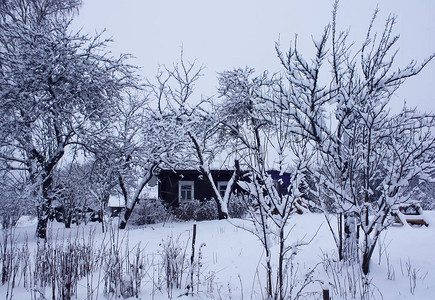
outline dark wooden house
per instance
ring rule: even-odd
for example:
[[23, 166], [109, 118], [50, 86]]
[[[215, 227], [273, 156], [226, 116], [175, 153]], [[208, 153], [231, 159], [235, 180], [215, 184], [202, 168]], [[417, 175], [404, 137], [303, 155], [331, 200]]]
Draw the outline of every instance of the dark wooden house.
[[[180, 205], [178, 203], [190, 201], [194, 199], [202, 201], [203, 200], [209, 200], [216, 197], [209, 181], [197, 170], [160, 170], [158, 177], [158, 197], [168, 204], [176, 207]], [[223, 196], [229, 181], [231, 178], [234, 172], [233, 170], [211, 170], [211, 174], [218, 190], [221, 194]], [[233, 193], [237, 191], [237, 187], [234, 187]]]
[[285, 195], [289, 193], [288, 189], [290, 185], [291, 175], [291, 174], [286, 172], [282, 174], [278, 171], [274, 170], [271, 170], [267, 172], [270, 175], [272, 180], [274, 181], [276, 190], [278, 191], [279, 195]]

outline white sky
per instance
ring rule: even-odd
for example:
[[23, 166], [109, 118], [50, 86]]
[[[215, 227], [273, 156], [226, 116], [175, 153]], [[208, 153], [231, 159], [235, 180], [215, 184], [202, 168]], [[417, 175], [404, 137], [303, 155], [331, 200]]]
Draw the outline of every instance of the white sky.
[[[155, 75], [159, 64], [171, 64], [179, 58], [181, 46], [183, 46], [185, 57], [205, 66], [205, 75], [199, 88], [200, 92], [210, 96], [216, 92], [216, 73], [237, 67], [251, 66], [258, 71], [266, 70], [275, 71], [279, 68], [273, 44], [280, 38], [283, 48], [298, 34], [298, 43], [302, 49], [306, 49], [311, 53], [311, 36], [317, 39], [331, 18], [332, 0], [160, 0], [83, 0], [84, 3], [74, 25], [90, 33], [106, 28], [108, 36], [112, 36], [115, 42], [112, 46], [114, 53], [131, 53], [136, 57], [132, 63], [142, 67], [141, 74], [150, 78]], [[378, 2], [381, 12], [376, 24], [379, 31], [383, 29], [384, 20], [390, 12], [399, 15], [395, 33], [400, 34], [399, 44], [398, 66], [404, 66], [411, 58], [421, 61], [435, 51], [435, 0], [342, 0], [340, 4], [339, 19], [339, 28], [351, 28], [351, 38], [360, 44], [364, 35], [373, 12]], [[396, 98], [400, 106], [406, 98], [408, 106], [418, 106], [420, 110], [430, 110], [435, 112], [435, 60], [418, 76], [407, 81], [399, 91]]]

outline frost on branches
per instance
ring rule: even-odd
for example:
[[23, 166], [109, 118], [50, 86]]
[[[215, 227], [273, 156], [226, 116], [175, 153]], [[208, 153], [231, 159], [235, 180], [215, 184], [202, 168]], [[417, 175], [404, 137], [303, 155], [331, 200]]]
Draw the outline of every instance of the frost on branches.
[[[326, 26], [321, 40], [313, 42], [317, 53], [311, 61], [305, 61], [296, 45], [284, 54], [278, 44], [276, 48], [285, 72], [276, 89], [287, 101], [285, 105], [289, 118], [295, 121], [294, 132], [308, 140], [318, 155], [320, 168], [315, 174], [319, 183], [318, 196], [322, 199], [328, 199], [330, 207], [338, 216], [338, 230], [329, 222], [339, 253], [340, 259], [349, 260], [357, 259], [358, 249], [363, 273], [368, 274], [370, 259], [381, 232], [392, 224], [392, 209], [409, 200], [404, 194], [411, 179], [423, 178], [434, 169], [433, 154], [435, 143], [432, 133], [435, 123], [434, 116], [405, 107], [397, 114], [392, 114], [389, 109], [392, 96], [407, 78], [417, 75], [434, 56], [433, 54], [421, 64], [412, 61], [404, 67], [396, 69], [393, 65], [396, 53], [394, 47], [399, 38], [392, 33], [396, 18], [389, 16], [382, 32], [373, 32], [378, 11], [373, 15], [366, 37], [360, 48], [348, 41], [349, 31], [338, 31], [336, 21], [338, 5], [336, 1], [331, 25]], [[320, 75], [325, 68], [326, 62], [330, 62], [331, 78], [329, 83], [321, 84]], [[327, 119], [326, 111], [331, 111], [331, 121]]]
[[[233, 148], [253, 173], [249, 189], [254, 189], [256, 182], [267, 183], [267, 176], [264, 170], [272, 149], [276, 150], [283, 163], [289, 163], [288, 153], [298, 157], [298, 151], [283, 149], [281, 145], [304, 145], [302, 153], [313, 153], [309, 161], [316, 162], [306, 171], [317, 183], [313, 192], [319, 199], [337, 246], [339, 259], [346, 261], [360, 260], [363, 273], [368, 274], [370, 259], [381, 232], [390, 226], [393, 220], [392, 214], [399, 204], [409, 202], [409, 184], [411, 180], [425, 179], [434, 169], [433, 157], [435, 142], [433, 134], [435, 119], [433, 115], [419, 112], [405, 106], [397, 115], [390, 112], [392, 96], [407, 78], [417, 75], [435, 56], [430, 56], [420, 64], [413, 61], [401, 68], [394, 67], [398, 37], [392, 33], [396, 18], [389, 15], [381, 32], [375, 32], [375, 27], [378, 11], [374, 13], [365, 39], [358, 48], [357, 43], [348, 42], [350, 31], [339, 31], [336, 22], [338, 0], [334, 6], [332, 22], [326, 26], [320, 39], [314, 40], [315, 56], [308, 61], [295, 44], [285, 53], [277, 42], [276, 49], [283, 71], [270, 77], [266, 73], [253, 78], [254, 71], [248, 68], [220, 73], [220, 94], [225, 100], [224, 110], [227, 117], [222, 123], [229, 137], [233, 139]], [[331, 223], [331, 211], [337, 216], [337, 226]], [[263, 202], [264, 195], [257, 191], [260, 207]], [[266, 207], [280, 208], [274, 203]], [[297, 163], [297, 167], [309, 165]], [[283, 144], [284, 136], [288, 140]]]
[[8, 176], [22, 176], [27, 186], [32, 187], [31, 195], [38, 202], [38, 218], [37, 235], [41, 238], [45, 238], [49, 210], [52, 202], [53, 174], [59, 162], [69, 150], [83, 146], [86, 137], [98, 135], [110, 123], [113, 109], [124, 89], [135, 84], [132, 68], [124, 63], [125, 57], [113, 58], [106, 54], [108, 41], [100, 35], [92, 37], [70, 32], [69, 25], [79, 1], [37, 1], [5, 1], [1, 2], [0, 45], [0, 77], [1, 145], [0, 159], [8, 168]]
[[[272, 299], [295, 299], [303, 289], [298, 290], [292, 280], [293, 272], [292, 265], [294, 256], [307, 241], [289, 241], [289, 235], [292, 229], [288, 227], [289, 220], [294, 213], [306, 210], [308, 200], [306, 196], [307, 181], [306, 176], [309, 172], [309, 164], [312, 157], [308, 143], [292, 132], [293, 124], [289, 121], [282, 102], [278, 103], [270, 102], [276, 96], [273, 87], [277, 82], [273, 79], [269, 79], [267, 72], [255, 77], [253, 69], [245, 68], [221, 73], [219, 77], [219, 91], [222, 101], [219, 111], [222, 115], [220, 123], [221, 137], [227, 141], [232, 153], [240, 163], [240, 168], [247, 172], [245, 180], [237, 183], [248, 193], [245, 197], [252, 226], [248, 231], [256, 235], [263, 247], [265, 254], [266, 284], [266, 297]], [[273, 245], [278, 245], [279, 250], [276, 257], [272, 257], [272, 250]], [[279, 179], [272, 178], [272, 172], [277, 172]], [[283, 181], [284, 176], [290, 176], [288, 182]]]
[[177, 135], [180, 150], [176, 155], [179, 161], [169, 166], [175, 169], [175, 166], [190, 169], [197, 169], [213, 191], [219, 219], [228, 219], [228, 206], [233, 189], [240, 176], [237, 170], [237, 161], [234, 161], [234, 172], [227, 185], [223, 197], [219, 192], [216, 182], [212, 175], [211, 169], [215, 167], [222, 168], [233, 168], [232, 163], [229, 158], [218, 166], [215, 157], [225, 151], [227, 144], [219, 135], [219, 125], [221, 121], [221, 117], [213, 99], [202, 96], [195, 98], [194, 94], [197, 82], [202, 75], [203, 67], [197, 66], [196, 62], [189, 62], [184, 59], [182, 50], [180, 60], [170, 68], [164, 66], [157, 76], [157, 84], [151, 84], [154, 96], [158, 103], [158, 113], [166, 120], [170, 120], [178, 128]]

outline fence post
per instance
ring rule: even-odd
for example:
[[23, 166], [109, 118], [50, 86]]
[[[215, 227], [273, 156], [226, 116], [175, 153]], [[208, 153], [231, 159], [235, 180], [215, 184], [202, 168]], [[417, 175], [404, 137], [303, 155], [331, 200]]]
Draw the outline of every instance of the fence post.
[[329, 293], [329, 289], [323, 289], [323, 300], [331, 300]]
[[194, 283], [193, 279], [194, 275], [194, 258], [195, 252], [196, 234], [196, 228], [197, 224], [195, 222], [193, 225], [192, 247], [191, 262], [191, 268], [190, 272], [191, 282], [190, 286], [193, 296], [194, 287], [193, 289]]

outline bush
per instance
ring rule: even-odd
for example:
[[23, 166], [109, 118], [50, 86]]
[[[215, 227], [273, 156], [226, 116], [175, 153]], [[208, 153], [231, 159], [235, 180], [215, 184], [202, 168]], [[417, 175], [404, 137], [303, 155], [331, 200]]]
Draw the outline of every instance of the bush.
[[171, 217], [171, 213], [164, 205], [161, 200], [157, 199], [148, 198], [146, 199], [142, 199], [136, 206], [131, 216], [130, 220], [131, 224], [137, 225], [154, 224], [168, 221]]
[[216, 204], [214, 200], [206, 200], [202, 201], [198, 200], [194, 200], [183, 203], [180, 203], [179, 207], [174, 210], [175, 217], [180, 220], [186, 221], [189, 220], [203, 221], [204, 220], [213, 220], [217, 218], [218, 214]]
[[194, 215], [194, 219], [198, 221], [207, 220], [212, 220], [217, 219], [218, 215], [217, 206], [215, 200], [209, 200], [200, 202], [199, 206], [195, 211]]
[[232, 196], [229, 202], [228, 207], [229, 216], [232, 218], [243, 218], [246, 214], [249, 206], [251, 205], [252, 199], [248, 198], [250, 197], [246, 195], [237, 195], [237, 194]]
[[[179, 207], [174, 210], [175, 217], [180, 220], [186, 221], [191, 220], [201, 221], [206, 220], [212, 220], [217, 219], [218, 215], [217, 207], [215, 199], [201, 201], [199, 200], [195, 200], [183, 203], [180, 203]], [[248, 196], [238, 195], [234, 195], [230, 200], [228, 207], [229, 216], [233, 218], [241, 218], [245, 216], [247, 212], [248, 206], [250, 205], [251, 201]]]

